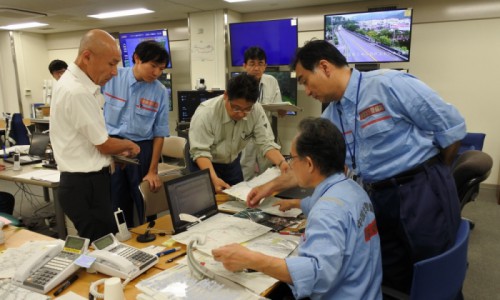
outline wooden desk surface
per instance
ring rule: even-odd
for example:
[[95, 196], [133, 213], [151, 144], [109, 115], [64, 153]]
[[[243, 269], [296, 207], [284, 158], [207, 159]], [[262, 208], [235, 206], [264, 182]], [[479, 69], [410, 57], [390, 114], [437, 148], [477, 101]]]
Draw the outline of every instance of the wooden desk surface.
[[27, 173], [35, 171], [45, 169], [43, 168], [37, 167], [36, 168], [37, 164], [25, 165], [22, 166], [21, 170], [16, 171], [12, 170], [12, 164], [8, 163], [3, 164], [8, 168], [5, 170], [0, 172], [0, 179], [3, 180], [35, 185], [50, 188], [55, 188], [59, 186], [59, 183], [38, 180], [28, 179], [16, 177], [16, 176]]
[[55, 240], [54, 238], [34, 232], [26, 229], [15, 227], [10, 225], [3, 228], [4, 233], [5, 237], [5, 243], [2, 245], [0, 245], [0, 252], [8, 248], [16, 248], [21, 246], [25, 243], [31, 241], [46, 241]]

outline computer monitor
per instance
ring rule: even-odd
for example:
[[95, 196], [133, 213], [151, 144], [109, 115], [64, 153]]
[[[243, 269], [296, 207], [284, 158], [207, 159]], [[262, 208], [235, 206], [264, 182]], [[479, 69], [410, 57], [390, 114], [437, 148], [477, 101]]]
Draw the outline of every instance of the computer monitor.
[[177, 91], [178, 99], [178, 110], [179, 122], [190, 122], [192, 117], [200, 103], [223, 94], [225, 90], [219, 90], [203, 91], [194, 90], [190, 91]]
[[165, 68], [172, 68], [172, 60], [169, 42], [168, 30], [164, 29], [155, 30], [136, 32], [124, 33], [120, 33], [119, 36], [120, 47], [122, 52], [122, 61], [124, 67], [130, 67], [134, 65], [133, 59], [133, 55], [135, 51], [136, 46], [140, 43], [146, 40], [153, 40], [159, 43], [164, 46], [168, 53], [170, 57], [169, 63]]

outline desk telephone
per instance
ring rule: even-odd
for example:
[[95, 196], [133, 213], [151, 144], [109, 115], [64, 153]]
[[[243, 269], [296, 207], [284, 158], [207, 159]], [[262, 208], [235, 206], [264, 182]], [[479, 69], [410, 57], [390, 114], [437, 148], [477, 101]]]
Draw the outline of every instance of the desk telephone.
[[97, 259], [88, 270], [89, 272], [96, 271], [111, 276], [131, 280], [144, 272], [153, 266], [158, 262], [158, 257], [131, 246], [119, 242], [114, 235], [111, 233], [93, 242], [92, 246], [95, 250], [87, 254]]
[[89, 239], [67, 235], [64, 246], [61, 244], [49, 245], [45, 251], [41, 251], [22, 264], [16, 271], [14, 275], [13, 282], [18, 285], [36, 292], [46, 293], [75, 273], [80, 267], [73, 262], [88, 250]]

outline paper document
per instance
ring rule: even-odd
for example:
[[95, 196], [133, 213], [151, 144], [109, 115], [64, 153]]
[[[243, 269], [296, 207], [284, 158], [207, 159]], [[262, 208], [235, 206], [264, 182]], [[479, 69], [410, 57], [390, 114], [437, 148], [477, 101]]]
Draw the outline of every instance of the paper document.
[[275, 167], [271, 167], [273, 168], [268, 168], [265, 172], [254, 178], [249, 181], [244, 181], [232, 186], [228, 189], [223, 190], [223, 192], [231, 196], [238, 198], [239, 200], [246, 201], [248, 195], [253, 187], [257, 187], [270, 181], [279, 176], [281, 173], [280, 169]]
[[58, 170], [48, 169], [40, 169], [42, 170], [38, 170], [14, 176], [16, 178], [20, 178], [32, 180], [46, 181], [49, 182], [58, 183], [60, 180], [60, 173]]
[[274, 215], [284, 217], [288, 217], [295, 218], [301, 214], [302, 210], [298, 208], [293, 208], [284, 212], [279, 210], [279, 206], [272, 206], [278, 201], [289, 201], [287, 200], [286, 200], [274, 197], [266, 197], [260, 204], [258, 207], [260, 209], [264, 212]]
[[294, 105], [289, 102], [277, 102], [279, 103], [274, 103], [262, 104], [262, 106], [265, 110], [272, 111], [276, 111], [281, 110], [298, 112], [303, 110], [302, 108]]
[[252, 293], [243, 287], [238, 285], [227, 286], [216, 281], [207, 278], [199, 280], [192, 276], [188, 266], [186, 265], [177, 265], [147, 279], [143, 280], [136, 284], [136, 288], [153, 299], [193, 299], [216, 300], [224, 299], [241, 300], [252, 300], [261, 299], [261, 297]]
[[205, 242], [196, 246], [197, 249], [207, 254], [211, 255], [211, 250], [232, 243], [242, 243], [257, 237], [268, 232], [271, 228], [255, 223], [249, 220], [235, 217], [219, 213], [204, 221], [190, 228], [186, 231], [176, 235], [171, 238], [180, 243], [187, 245], [192, 239], [196, 237]]

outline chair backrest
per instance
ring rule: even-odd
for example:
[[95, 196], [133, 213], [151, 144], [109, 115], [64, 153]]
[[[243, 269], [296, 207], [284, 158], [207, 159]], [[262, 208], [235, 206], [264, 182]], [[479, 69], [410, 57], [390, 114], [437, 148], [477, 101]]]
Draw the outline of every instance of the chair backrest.
[[175, 136], [171, 136], [169, 137], [165, 137], [162, 149], [162, 155], [165, 156], [184, 160], [184, 152], [186, 145], [186, 139], [182, 137]]
[[466, 151], [471, 150], [482, 150], [483, 148], [485, 138], [486, 134], [482, 133], [467, 133], [465, 137], [461, 140], [461, 144], [457, 154], [459, 155]]
[[487, 179], [491, 171], [493, 163], [491, 156], [484, 152], [477, 150], [470, 150], [459, 155], [453, 166], [453, 170], [452, 171], [461, 205], [462, 207], [467, 203], [473, 200], [479, 191], [479, 187], [480, 183]]
[[462, 286], [465, 279], [467, 266], [467, 253], [469, 233], [470, 230], [468, 221], [462, 219], [459, 228], [454, 245], [450, 249], [443, 253], [434, 257], [415, 263], [414, 268], [412, 287], [410, 295], [410, 299], [414, 300], [443, 299], [456, 299], [460, 295]]
[[[165, 190], [163, 186], [156, 192], [151, 192], [148, 181], [142, 181], [139, 185], [139, 189], [143, 197], [144, 201], [144, 219], [149, 216], [154, 215], [169, 209]], [[182, 176], [181, 172], [175, 172], [165, 175], [161, 175], [160, 178], [163, 182]]]

